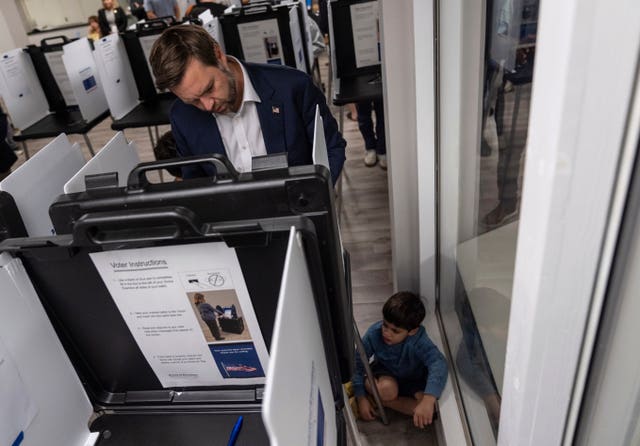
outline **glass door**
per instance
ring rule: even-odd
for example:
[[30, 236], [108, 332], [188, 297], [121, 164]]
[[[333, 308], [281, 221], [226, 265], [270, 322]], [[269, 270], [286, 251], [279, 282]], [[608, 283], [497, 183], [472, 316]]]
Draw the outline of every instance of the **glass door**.
[[[610, 342], [599, 328], [626, 199], [640, 128], [640, 89], [638, 69], [640, 50], [640, 3], [622, 0], [569, 0], [541, 5], [537, 0], [487, 0], [480, 2], [452, 0], [437, 3], [437, 47], [436, 62], [437, 122], [436, 295], [439, 314], [461, 408], [473, 444], [572, 444], [575, 439], [596, 438], [588, 422], [608, 407], [589, 397], [606, 378], [601, 347]], [[637, 438], [637, 424], [626, 423], [627, 438]]]
[[440, 163], [439, 194], [441, 198], [439, 212], [439, 308], [471, 437], [476, 444], [492, 444], [496, 442], [499, 423], [503, 379], [523, 177], [536, 47], [538, 0], [488, 0], [484, 2], [439, 2], [440, 44], [439, 50], [440, 127], [439, 159]]

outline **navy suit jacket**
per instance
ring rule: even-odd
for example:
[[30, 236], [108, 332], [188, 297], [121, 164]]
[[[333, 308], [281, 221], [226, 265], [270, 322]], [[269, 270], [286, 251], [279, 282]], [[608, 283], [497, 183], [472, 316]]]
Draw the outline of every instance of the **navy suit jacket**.
[[[346, 143], [338, 130], [336, 121], [331, 114], [323, 94], [312, 82], [310, 77], [301, 71], [288, 67], [274, 65], [243, 63], [254, 88], [261, 100], [256, 106], [267, 154], [287, 152], [289, 166], [312, 164], [312, 152], [316, 105], [320, 105], [320, 112], [322, 116], [332, 179], [335, 184], [344, 164]], [[170, 114], [172, 132], [180, 155], [186, 156], [216, 153], [226, 155], [224, 145], [215, 119], [212, 113], [206, 112], [177, 99], [173, 105]], [[184, 178], [189, 178], [214, 175], [213, 167], [208, 165], [182, 167]]]

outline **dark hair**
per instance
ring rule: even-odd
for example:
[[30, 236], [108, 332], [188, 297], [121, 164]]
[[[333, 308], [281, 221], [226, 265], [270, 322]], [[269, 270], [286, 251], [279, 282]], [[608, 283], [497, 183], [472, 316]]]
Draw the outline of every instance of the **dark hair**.
[[[154, 155], [157, 160], [165, 160], [179, 157], [175, 140], [171, 131], [168, 131], [160, 137], [157, 143], [153, 148]], [[182, 169], [179, 167], [170, 167], [165, 169], [173, 176], [178, 178], [182, 178]]]
[[407, 330], [412, 330], [419, 327], [425, 317], [426, 313], [425, 307], [421, 300], [416, 294], [406, 291], [402, 291], [391, 296], [383, 306], [383, 316], [386, 321]]
[[88, 22], [94, 21], [94, 22], [98, 23], [99, 21], [97, 16], [96, 15], [92, 15], [88, 17]]
[[150, 55], [149, 60], [154, 75], [157, 88], [161, 90], [166, 89], [172, 89], [180, 83], [184, 75], [187, 66], [191, 59], [194, 58], [207, 66], [219, 67], [219, 61], [213, 48], [219, 45], [203, 27], [192, 25], [184, 26], [174, 26], [166, 29], [153, 45]]

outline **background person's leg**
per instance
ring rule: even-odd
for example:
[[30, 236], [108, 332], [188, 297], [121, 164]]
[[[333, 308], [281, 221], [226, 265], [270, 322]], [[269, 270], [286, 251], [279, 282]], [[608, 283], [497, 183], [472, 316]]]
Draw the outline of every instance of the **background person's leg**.
[[377, 158], [376, 151], [377, 143], [376, 136], [374, 132], [372, 116], [372, 105], [371, 101], [364, 101], [356, 104], [358, 125], [365, 143], [365, 149], [366, 151], [364, 161], [367, 166], [371, 167], [377, 163]]

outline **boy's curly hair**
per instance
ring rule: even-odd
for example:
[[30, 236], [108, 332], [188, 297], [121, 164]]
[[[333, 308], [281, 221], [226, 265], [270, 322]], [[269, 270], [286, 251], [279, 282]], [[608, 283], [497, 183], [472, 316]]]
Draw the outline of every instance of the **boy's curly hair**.
[[409, 331], [419, 327], [425, 317], [426, 313], [425, 307], [420, 298], [416, 294], [406, 291], [402, 291], [391, 296], [383, 306], [383, 316], [386, 321]]

